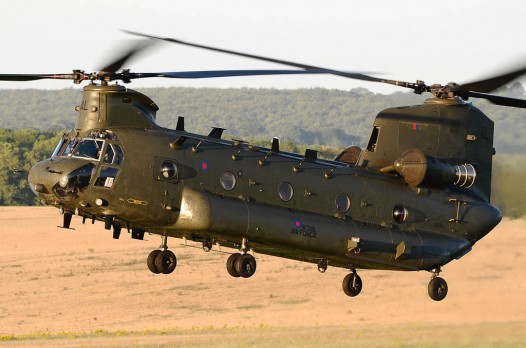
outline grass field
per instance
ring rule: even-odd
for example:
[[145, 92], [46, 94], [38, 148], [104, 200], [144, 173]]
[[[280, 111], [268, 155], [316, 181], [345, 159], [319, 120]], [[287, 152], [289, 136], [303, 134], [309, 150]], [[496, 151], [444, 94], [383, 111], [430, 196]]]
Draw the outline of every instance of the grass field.
[[186, 330], [177, 329], [149, 330], [138, 332], [119, 331], [109, 332], [102, 330], [85, 332], [34, 333], [17, 336], [0, 336], [1, 343], [19, 347], [45, 346], [64, 347], [104, 346], [109, 347], [116, 346], [165, 347], [237, 347], [246, 346], [255, 347], [378, 347], [526, 347], [526, 325], [522, 323], [510, 323], [493, 323], [470, 325], [438, 325], [428, 324], [361, 326], [301, 327], [273, 327], [269, 326], [218, 328], [197, 328]]
[[348, 271], [330, 267], [325, 274], [318, 273], [313, 265], [258, 255], [258, 271], [251, 279], [233, 279], [227, 273], [225, 267], [227, 253], [206, 253], [199, 249], [182, 246], [180, 240], [169, 240], [170, 248], [178, 255], [178, 267], [170, 276], [153, 275], [146, 269], [145, 260], [148, 253], [159, 245], [160, 237], [148, 235], [145, 241], [135, 241], [125, 234], [115, 241], [100, 223], [81, 225], [80, 219], [73, 219], [74, 231], [55, 228], [62, 221], [55, 209], [0, 207], [0, 234], [2, 238], [0, 258], [0, 346], [19, 347], [51, 346], [56, 347], [166, 347], [247, 347], [517, 347], [526, 346], [526, 275], [523, 271], [526, 267], [526, 220], [505, 220], [465, 257], [446, 266], [442, 274], [449, 284], [449, 295], [443, 302], [433, 302], [427, 295], [428, 272], [359, 271], [365, 287], [359, 297], [349, 298], [341, 291], [341, 281]]

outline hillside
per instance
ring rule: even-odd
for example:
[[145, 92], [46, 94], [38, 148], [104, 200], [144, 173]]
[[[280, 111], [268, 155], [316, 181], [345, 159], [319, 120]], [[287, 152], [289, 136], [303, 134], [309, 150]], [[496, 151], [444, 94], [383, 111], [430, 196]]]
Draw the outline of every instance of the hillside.
[[[310, 145], [324, 145], [334, 147], [345, 147], [349, 145], [365, 146], [374, 118], [379, 111], [386, 108], [421, 103], [429, 94], [420, 96], [409, 92], [399, 92], [388, 95], [375, 94], [363, 88], [354, 89], [349, 91], [320, 89], [279, 90], [275, 89], [236, 89], [186, 88], [175, 87], [139, 89], [152, 98], [160, 108], [157, 120], [160, 125], [174, 128], [179, 115], [185, 116], [188, 131], [207, 134], [213, 126], [227, 128], [226, 135], [248, 139], [270, 139], [275, 136], [281, 140]], [[76, 115], [74, 108], [80, 101], [80, 88], [60, 90], [0, 90], [0, 102], [1, 108], [0, 128], [18, 129], [25, 128], [53, 131], [73, 128]], [[495, 147], [499, 153], [519, 154], [526, 150], [526, 138], [521, 135], [526, 129], [526, 110], [496, 106], [484, 101], [474, 99], [473, 103], [495, 121], [496, 127]], [[516, 84], [501, 91], [505, 96], [524, 98], [523, 85]]]

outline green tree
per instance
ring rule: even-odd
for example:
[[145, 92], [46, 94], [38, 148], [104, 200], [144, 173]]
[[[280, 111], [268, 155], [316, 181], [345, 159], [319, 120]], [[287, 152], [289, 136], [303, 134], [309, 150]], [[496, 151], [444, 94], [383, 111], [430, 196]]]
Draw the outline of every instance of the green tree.
[[38, 203], [27, 182], [27, 174], [32, 165], [50, 156], [62, 133], [57, 134], [25, 129], [16, 130], [0, 129], [0, 205], [33, 205]]

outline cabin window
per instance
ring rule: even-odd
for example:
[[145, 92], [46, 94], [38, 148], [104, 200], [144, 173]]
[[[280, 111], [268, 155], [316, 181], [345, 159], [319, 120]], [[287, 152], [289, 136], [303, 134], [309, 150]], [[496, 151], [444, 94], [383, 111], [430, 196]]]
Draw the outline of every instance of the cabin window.
[[335, 203], [336, 207], [339, 212], [343, 213], [347, 212], [350, 208], [351, 204], [351, 201], [349, 197], [344, 193], [340, 193], [336, 198]]
[[108, 167], [104, 166], [101, 170], [99, 176], [95, 182], [94, 186], [98, 186], [102, 187], [111, 188], [113, 185], [116, 177], [118, 173], [118, 169], [112, 167]]
[[220, 182], [222, 186], [225, 190], [229, 191], [233, 190], [236, 184], [236, 179], [234, 174], [228, 171], [222, 173], [220, 178]]
[[164, 161], [161, 166], [160, 172], [163, 179], [170, 180], [177, 180], [178, 178], [178, 168], [176, 164], [174, 162], [170, 161]]
[[[153, 175], [154, 179], [158, 181], [162, 181], [174, 184], [178, 183], [181, 173], [181, 166], [176, 160], [168, 158], [160, 157], [155, 157], [154, 162], [152, 167], [153, 171]], [[116, 150], [116, 159], [113, 164], [117, 163], [118, 152]], [[113, 149], [117, 150], [116, 148]]]
[[278, 190], [279, 196], [283, 201], [287, 202], [291, 200], [293, 196], [294, 191], [292, 185], [287, 182], [283, 182], [279, 185]]
[[374, 152], [376, 149], [378, 139], [380, 128], [381, 127], [375, 126], [374, 126], [369, 142], [367, 146], [367, 151], [372, 152]]
[[393, 209], [393, 217], [394, 221], [400, 224], [406, 221], [409, 213], [407, 208], [401, 205], [396, 205]]

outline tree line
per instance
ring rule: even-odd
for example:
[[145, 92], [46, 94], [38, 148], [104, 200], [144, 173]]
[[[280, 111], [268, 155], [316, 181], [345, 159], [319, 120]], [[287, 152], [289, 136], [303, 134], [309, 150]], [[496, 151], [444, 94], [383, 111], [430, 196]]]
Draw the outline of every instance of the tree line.
[[[241, 139], [270, 139], [277, 136], [280, 140], [300, 144], [339, 147], [354, 145], [364, 147], [369, 136], [375, 116], [384, 108], [419, 104], [430, 95], [419, 95], [409, 92], [399, 92], [387, 95], [376, 94], [360, 87], [347, 91], [316, 88], [288, 90], [243, 88], [239, 89], [191, 88], [174, 87], [170, 88], [147, 88], [139, 90], [153, 99], [160, 108], [157, 114], [157, 124], [170, 128], [175, 128], [178, 116], [185, 116], [186, 128], [193, 133], [208, 134], [212, 126], [226, 128], [226, 134]], [[51, 132], [73, 128], [77, 115], [74, 109], [81, 99], [81, 90], [71, 88], [60, 90], [0, 90], [0, 128], [17, 129], [32, 129]], [[522, 135], [526, 129], [526, 109], [497, 106], [483, 100], [470, 100], [495, 122], [495, 146], [499, 154], [522, 154], [526, 148], [526, 138]], [[517, 83], [496, 92], [509, 97], [524, 98], [524, 87]]]
[[39, 203], [33, 193], [30, 189], [27, 180], [27, 174], [32, 165], [44, 159], [49, 158], [63, 133], [42, 132], [29, 129], [12, 130], [4, 129], [0, 129], [0, 205], [34, 205]]

